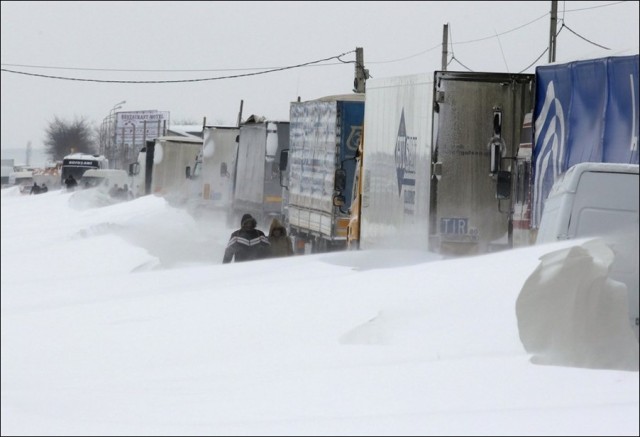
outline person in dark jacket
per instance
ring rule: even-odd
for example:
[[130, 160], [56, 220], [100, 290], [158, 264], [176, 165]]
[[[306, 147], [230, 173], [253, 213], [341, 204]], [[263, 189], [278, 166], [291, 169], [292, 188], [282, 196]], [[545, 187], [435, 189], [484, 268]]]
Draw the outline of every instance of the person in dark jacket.
[[64, 182], [68, 191], [73, 191], [77, 185], [77, 181], [71, 173], [65, 180]]
[[294, 254], [292, 242], [291, 238], [287, 234], [285, 227], [277, 218], [274, 218], [271, 223], [268, 237], [270, 244], [270, 257], [279, 257], [290, 256]]
[[269, 255], [269, 240], [261, 230], [256, 229], [257, 221], [249, 214], [243, 214], [241, 221], [241, 228], [232, 233], [226, 248], [223, 259], [223, 263], [230, 263], [234, 258], [236, 262], [255, 260], [265, 258]]
[[41, 190], [39, 185], [35, 182], [34, 183], [32, 187], [31, 186], [30, 194], [40, 194]]

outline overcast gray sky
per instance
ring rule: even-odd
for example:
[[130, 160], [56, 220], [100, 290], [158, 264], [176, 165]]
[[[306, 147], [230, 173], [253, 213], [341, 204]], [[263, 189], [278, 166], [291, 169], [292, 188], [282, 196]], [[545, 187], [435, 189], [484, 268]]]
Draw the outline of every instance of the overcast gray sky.
[[[170, 110], [172, 123], [192, 122], [199, 125], [206, 116], [208, 124], [235, 124], [240, 104], [244, 100], [243, 119], [252, 113], [280, 120], [289, 120], [289, 103], [299, 96], [304, 100], [353, 91], [355, 47], [363, 47], [365, 66], [375, 78], [430, 72], [441, 69], [443, 24], [450, 24], [449, 70], [530, 73], [549, 61], [546, 53], [534, 64], [548, 45], [551, 1], [527, 2], [169, 2], [1, 2], [1, 75], [1, 149], [24, 148], [30, 140], [34, 148], [43, 147], [44, 131], [54, 116], [69, 121], [82, 116], [97, 127], [117, 103], [126, 100], [121, 110]], [[639, 53], [639, 2], [559, 1], [558, 6], [559, 30], [556, 61], [560, 62]], [[174, 81], [217, 78], [303, 64], [329, 58], [320, 64], [239, 78], [156, 84], [95, 82], [101, 81]], [[6, 70], [92, 81], [66, 80], [25, 75]]]

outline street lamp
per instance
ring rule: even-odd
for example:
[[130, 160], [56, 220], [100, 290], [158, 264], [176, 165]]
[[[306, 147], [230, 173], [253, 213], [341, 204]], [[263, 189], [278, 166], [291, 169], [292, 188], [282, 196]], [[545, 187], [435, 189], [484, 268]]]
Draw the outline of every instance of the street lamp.
[[117, 103], [111, 108], [107, 117], [107, 148], [109, 152], [107, 157], [110, 161], [110, 167], [115, 168], [112, 161], [114, 157], [113, 154], [113, 146], [115, 142], [115, 134], [113, 116], [114, 118], [114, 112], [122, 107], [126, 103], [126, 99], [122, 101]]
[[108, 115], [104, 117], [100, 126], [99, 135], [99, 153], [106, 156], [107, 150], [107, 141], [108, 137], [107, 128], [107, 123]]

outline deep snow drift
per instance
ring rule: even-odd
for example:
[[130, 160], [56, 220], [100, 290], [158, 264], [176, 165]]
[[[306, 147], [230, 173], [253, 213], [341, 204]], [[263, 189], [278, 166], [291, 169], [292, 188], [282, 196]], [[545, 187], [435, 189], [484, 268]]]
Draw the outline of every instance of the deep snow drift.
[[1, 435], [639, 435], [639, 372], [534, 364], [520, 339], [515, 305], [523, 285], [540, 264], [539, 257], [577, 244], [568, 242], [460, 259], [442, 260], [432, 254], [399, 250], [332, 253], [222, 265], [223, 250], [231, 230], [219, 216], [195, 217], [153, 196], [111, 205], [84, 191], [72, 194], [56, 191], [36, 196], [21, 196], [11, 189], [2, 190]]

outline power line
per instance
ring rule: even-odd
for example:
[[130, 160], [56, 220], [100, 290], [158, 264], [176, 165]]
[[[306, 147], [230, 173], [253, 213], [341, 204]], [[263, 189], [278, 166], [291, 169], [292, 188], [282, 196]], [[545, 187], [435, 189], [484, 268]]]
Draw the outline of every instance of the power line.
[[[560, 28], [556, 33], [556, 37], [560, 34], [563, 28], [566, 28], [575, 35], [589, 43], [606, 50], [611, 50], [611, 49], [602, 45], [596, 43], [580, 35], [567, 26], [564, 20], [562, 20], [562, 24]], [[519, 72], [520, 73], [525, 71], [537, 63], [541, 59], [544, 54], [548, 52], [549, 48], [547, 47], [533, 62]], [[612, 4], [597, 6], [599, 7], [606, 6], [610, 6], [624, 2], [617, 2]], [[464, 66], [457, 58], [456, 60], [459, 64], [471, 71], [468, 67]], [[593, 9], [597, 7], [593, 7], [591, 8], [587, 8], [572, 10], [575, 11], [587, 9]], [[504, 59], [504, 52], [503, 57]]]
[[565, 27], [571, 32], [575, 35], [587, 42], [598, 47], [602, 48], [606, 50], [611, 50], [610, 48], [606, 47], [589, 40], [586, 38], [580, 35], [574, 31], [570, 28], [563, 22], [562, 27]]
[[508, 73], [509, 71], [509, 70], [507, 62], [502, 45], [500, 41], [500, 39], [496, 32], [496, 37], [498, 42], [505, 66], [507, 70]]
[[460, 62], [454, 55], [452, 58], [452, 62], [454, 60], [460, 65], [466, 69], [471, 72], [473, 72], [473, 70], [469, 68], [465, 65]]
[[[70, 78], [46, 75], [34, 74], [2, 68], [2, 71], [39, 77], [67, 80], [88, 81], [108, 83], [171, 83], [205, 81], [236, 78], [269, 73], [293, 68], [306, 67], [320, 67], [332, 65], [340, 65], [340, 63], [351, 63], [355, 61], [343, 61], [339, 57], [354, 51], [344, 53], [344, 54], [321, 60], [298, 65], [283, 67], [262, 67], [215, 69], [122, 69], [100, 68], [65, 67], [19, 64], [0, 64], [4, 67], [8, 66], [13, 67], [87, 71], [120, 72], [161, 72], [165, 73], [178, 72], [212, 72], [235, 71], [249, 71], [262, 70], [262, 71], [246, 74], [234, 75], [212, 78], [185, 80], [161, 81], [123, 81]], [[548, 12], [528, 22], [505, 31], [489, 36], [455, 43], [450, 40], [452, 59], [449, 63], [453, 60], [453, 46], [468, 44], [485, 41], [497, 37], [500, 45], [499, 36], [507, 34], [523, 28], [536, 22], [548, 16]], [[384, 61], [369, 61], [368, 64], [380, 64], [398, 62], [417, 57], [441, 47], [441, 43], [414, 54], [400, 58]], [[618, 1], [611, 3], [589, 7], [565, 10], [562, 12], [575, 12], [617, 5], [628, 1]], [[602, 49], [611, 50], [606, 47], [593, 42], [575, 32], [565, 24], [563, 19], [563, 26], [580, 38]], [[317, 63], [335, 58], [340, 62], [318, 65]]]
[[[519, 30], [540, 20], [547, 17], [550, 13], [548, 12], [528, 22], [508, 30], [488, 36], [471, 40], [462, 41], [456, 43], [450, 42], [450, 46], [468, 44], [485, 41], [491, 39]], [[424, 54], [440, 47], [441, 47], [441, 43], [430, 48], [406, 57], [385, 61], [381, 61], [367, 62], [370, 64], [379, 64], [397, 62], [413, 58]], [[573, 9], [567, 10], [563, 10], [563, 13], [568, 12], [575, 12], [599, 8], [614, 6], [622, 3], [626, 3], [626, 1], [618, 1], [607, 4], [584, 8]]]
[[397, 62], [402, 61], [416, 57], [424, 54], [440, 47], [441, 47], [441, 43], [428, 49], [422, 51], [418, 53], [401, 58], [385, 61], [375, 61], [373, 62], [369, 61], [368, 64], [381, 64]]
[[[451, 42], [450, 46], [466, 44], [483, 41], [507, 34], [514, 31], [518, 30], [531, 24], [545, 17], [550, 14], [548, 12], [543, 15], [533, 20], [521, 25], [503, 32], [495, 34], [491, 36], [481, 38], [472, 40], [464, 41], [456, 43]], [[385, 61], [369, 61], [368, 64], [381, 64], [388, 63], [397, 62], [413, 58], [424, 54], [441, 47], [441, 44], [439, 44], [434, 46], [420, 52], [404, 57], [396, 59]]]
[[519, 72], [518, 74], [520, 74], [522, 73], [537, 63], [545, 54], [549, 50], [548, 46], [547, 48], [545, 48], [543, 52], [530, 64]]
[[[61, 70], [86, 71], [117, 72], [158, 72], [162, 73], [185, 72], [213, 72], [236, 71], [274, 70], [281, 67], [272, 66], [268, 67], [229, 68], [225, 69], [217, 69], [213, 68], [209, 69], [127, 69], [105, 68], [75, 67], [67, 67], [51, 66], [24, 64], [12, 64], [4, 63], [0, 66], [7, 67], [36, 68], [40, 69]], [[352, 63], [355, 61], [343, 61], [339, 59], [340, 62], [330, 63], [319, 65], [307, 65], [310, 67], [320, 67], [334, 65], [339, 65], [342, 63]]]
[[146, 81], [116, 80], [88, 79], [56, 76], [31, 73], [1, 68], [1, 71], [5, 71], [11, 73], [37, 77], [64, 80], [89, 82], [108, 83], [133, 83], [137, 84], [156, 83], [174, 83], [197, 82], [229, 79], [252, 76], [265, 74], [280, 71], [307, 66], [334, 59], [343, 62], [340, 58], [356, 51], [350, 51], [334, 56], [318, 60], [290, 66], [274, 68], [269, 70], [243, 74], [224, 76], [209, 78], [190, 79], [170, 80]]
[[[548, 52], [549, 48], [550, 47], [546, 47], [542, 53], [530, 64], [519, 72], [519, 74], [525, 71], [534, 65], [541, 59], [544, 54]], [[556, 33], [556, 38], [561, 33], [562, 29], [564, 26], [564, 21], [562, 26], [560, 28]]]
[[589, 7], [574, 9], [567, 10], [563, 10], [563, 12], [573, 12], [587, 10], [599, 8], [612, 6], [623, 3], [625, 3], [628, 1], [619, 1], [611, 3], [608, 4], [600, 5]]
[[483, 41], [499, 37], [499, 36], [507, 34], [525, 27], [538, 21], [544, 18], [550, 14], [548, 12], [539, 17], [524, 24], [506, 31], [499, 33], [495, 33], [494, 35], [476, 39], [472, 40], [462, 41], [454, 44], [461, 45], [466, 44]]

